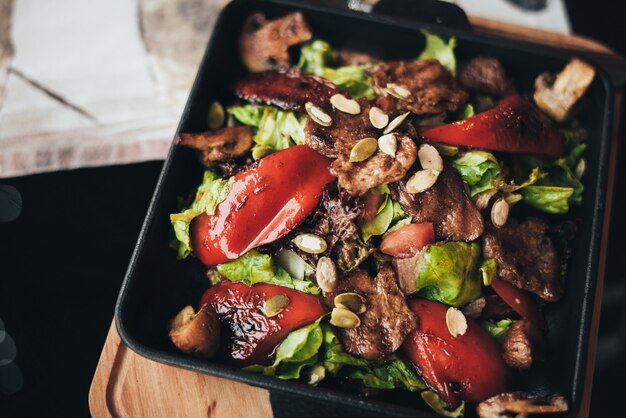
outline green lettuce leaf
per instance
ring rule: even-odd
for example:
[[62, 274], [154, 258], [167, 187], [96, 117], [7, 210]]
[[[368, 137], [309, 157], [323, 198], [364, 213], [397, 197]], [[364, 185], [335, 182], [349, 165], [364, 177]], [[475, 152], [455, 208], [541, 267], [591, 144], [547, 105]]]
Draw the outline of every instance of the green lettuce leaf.
[[468, 151], [460, 157], [452, 160], [452, 165], [460, 174], [464, 182], [470, 186], [470, 194], [472, 197], [482, 192], [492, 189], [502, 182], [502, 170], [497, 160], [493, 154], [483, 151]]
[[510, 319], [503, 319], [498, 321], [486, 320], [480, 320], [479, 325], [484, 329], [491, 335], [500, 343], [502, 343], [511, 325], [513, 324], [514, 320]]
[[440, 37], [425, 30], [421, 30], [426, 39], [426, 44], [425, 48], [417, 59], [436, 59], [447, 69], [454, 75], [456, 75], [456, 59], [454, 54], [454, 50], [456, 46], [456, 39], [452, 36], [447, 43]]
[[448, 409], [448, 406], [434, 391], [429, 390], [421, 392], [422, 399], [439, 415], [444, 417], [453, 418], [458, 418], [464, 416], [465, 408], [465, 404], [463, 401], [456, 409], [452, 411]]
[[325, 68], [322, 76], [335, 84], [337, 88], [348, 93], [353, 99], [364, 98], [371, 100], [375, 99], [377, 96], [372, 87], [371, 78], [369, 74], [369, 68], [361, 65], [352, 65], [350, 66], [345, 66], [334, 69], [332, 68]]
[[529, 186], [520, 190], [520, 193], [523, 197], [523, 201], [529, 205], [545, 212], [555, 214], [566, 214], [569, 210], [569, 203], [575, 192], [575, 188], [548, 186]]
[[302, 47], [298, 64], [304, 73], [313, 74], [320, 76], [324, 76], [325, 69], [333, 64], [335, 60], [334, 54], [329, 44], [325, 41], [317, 39], [307, 44]]
[[454, 242], [449, 242], [439, 245], [431, 245], [426, 249], [422, 263], [418, 273], [416, 290], [423, 297], [457, 307], [462, 306], [479, 297], [482, 290], [482, 274], [479, 269], [479, 260], [481, 256], [480, 246], [476, 243]]
[[472, 104], [468, 103], [463, 110], [459, 111], [457, 115], [457, 120], [461, 120], [469, 118], [476, 115], [475, 110]]
[[217, 270], [221, 275], [232, 281], [241, 281], [249, 285], [257, 283], [268, 283], [293, 289], [313, 294], [319, 294], [321, 290], [310, 281], [305, 279], [299, 280], [290, 276], [284, 269], [276, 264], [271, 254], [263, 254], [255, 250], [246, 253], [237, 259], [218, 265]]
[[497, 274], [497, 263], [495, 259], [488, 259], [483, 261], [479, 269], [481, 273], [484, 286], [489, 286], [494, 279], [496, 278]]
[[354, 367], [346, 367], [344, 370], [345, 374], [353, 379], [357, 379], [362, 380], [364, 385], [370, 388], [391, 390], [399, 388], [414, 392], [418, 392], [426, 389], [426, 385], [420, 377], [412, 364], [407, 360], [402, 358], [397, 355], [393, 355], [377, 364], [371, 361], [368, 366]]
[[371, 237], [383, 235], [390, 230], [390, 226], [399, 222], [404, 219], [406, 215], [400, 204], [392, 200], [390, 196], [390, 191], [387, 185], [383, 185], [371, 191], [374, 193], [379, 193], [385, 195], [385, 199], [381, 204], [376, 215], [372, 220], [364, 222], [360, 228], [363, 241], [368, 242]]
[[194, 218], [204, 212], [209, 215], [213, 215], [218, 204], [222, 202], [227, 196], [234, 182], [234, 176], [228, 179], [224, 179], [212, 171], [206, 170], [203, 176], [203, 180], [197, 190], [194, 200], [190, 206], [179, 213], [170, 214], [170, 218], [177, 242], [176, 245], [179, 259], [187, 258], [191, 251], [189, 231], [189, 225]]

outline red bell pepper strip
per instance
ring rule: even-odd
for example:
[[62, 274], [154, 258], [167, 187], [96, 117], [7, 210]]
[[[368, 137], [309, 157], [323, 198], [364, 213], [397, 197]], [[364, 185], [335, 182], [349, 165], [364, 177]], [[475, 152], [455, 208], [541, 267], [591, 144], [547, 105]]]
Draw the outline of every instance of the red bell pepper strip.
[[491, 282], [491, 286], [497, 295], [516, 312], [524, 318], [529, 320], [535, 325], [542, 329], [546, 329], [546, 323], [537, 306], [531, 294], [523, 289], [520, 289], [514, 285], [506, 281], [499, 279], [495, 279]]
[[413, 299], [408, 302], [410, 308], [418, 316], [418, 327], [404, 340], [403, 349], [427, 384], [453, 409], [457, 408], [461, 401], [480, 402], [490, 397], [508, 390], [511, 379], [511, 372], [503, 360], [500, 346], [496, 340], [471, 319], [467, 317], [467, 329], [465, 333], [456, 337], [452, 336], [446, 324], [446, 314], [448, 306], [440, 303], [422, 299]]
[[403, 226], [387, 235], [382, 241], [380, 245], [380, 251], [385, 254], [395, 257], [411, 257], [427, 245], [435, 242], [435, 234], [433, 224], [429, 222], [424, 223], [410, 224]]
[[[283, 287], [264, 283], [251, 286], [238, 282], [222, 282], [208, 289], [203, 295], [200, 302], [200, 308], [208, 303], [216, 313], [222, 325], [224, 343], [221, 347], [221, 354], [237, 365], [242, 366], [253, 364], [267, 364], [270, 356], [274, 350], [287, 336], [291, 332], [312, 323], [325, 313], [318, 297], [306, 293]], [[289, 303], [277, 316], [267, 317], [263, 312], [264, 301], [281, 294], [287, 295]]]
[[214, 215], [201, 214], [192, 221], [190, 228], [192, 248], [196, 256], [207, 266], [216, 265], [237, 258], [246, 252], [256, 247], [273, 241], [287, 234], [307, 217], [316, 207], [322, 194], [324, 187], [335, 178], [327, 171], [331, 161], [305, 145], [299, 145], [277, 152], [260, 160], [257, 166], [235, 175], [235, 181], [225, 200], [218, 205]]
[[480, 148], [489, 150], [536, 154], [551, 157], [561, 157], [564, 151], [559, 132], [555, 124], [535, 106], [521, 96], [513, 95], [499, 101], [495, 107], [472, 117], [445, 125], [425, 128], [419, 132], [426, 139], [438, 142], [456, 145]]

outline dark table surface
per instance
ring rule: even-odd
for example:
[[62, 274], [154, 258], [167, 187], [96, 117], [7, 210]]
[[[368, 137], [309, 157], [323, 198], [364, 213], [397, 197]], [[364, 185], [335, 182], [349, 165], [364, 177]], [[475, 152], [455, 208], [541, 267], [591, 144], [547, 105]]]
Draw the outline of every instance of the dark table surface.
[[[116, 296], [160, 170], [161, 161], [138, 164], [69, 171], [0, 180], [0, 185], [14, 185], [23, 195], [23, 212], [16, 221], [0, 224], [0, 417], [61, 416], [65, 417], [88, 416], [87, 396], [92, 377], [112, 318]], [[622, 237], [626, 231], [624, 190], [626, 185], [626, 165], [619, 163], [609, 251], [609, 255], [592, 405], [592, 416], [604, 416], [618, 406], [615, 402], [621, 395], [621, 382], [626, 372], [626, 311], [623, 302], [626, 298], [625, 274], [621, 264], [625, 248]], [[595, 2], [567, 1], [575, 31], [600, 40], [625, 53], [626, 37], [620, 14], [609, 12], [619, 6], [619, 2], [596, 0]], [[8, 365], [2, 360], [13, 353], [16, 359]], [[623, 146], [619, 157], [626, 157]]]

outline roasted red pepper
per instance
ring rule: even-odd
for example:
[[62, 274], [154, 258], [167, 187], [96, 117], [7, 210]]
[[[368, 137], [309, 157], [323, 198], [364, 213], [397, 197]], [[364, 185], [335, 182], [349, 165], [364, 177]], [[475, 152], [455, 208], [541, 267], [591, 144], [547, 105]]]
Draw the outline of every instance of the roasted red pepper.
[[524, 318], [529, 320], [535, 325], [542, 329], [546, 329], [546, 323], [537, 306], [531, 294], [527, 291], [518, 288], [514, 285], [501, 279], [494, 279], [491, 284], [491, 286], [497, 295], [516, 312]]
[[[221, 354], [237, 365], [242, 366], [253, 364], [267, 364], [270, 356], [274, 350], [287, 336], [290, 332], [312, 323], [325, 313], [319, 299], [313, 295], [279, 286], [268, 284], [258, 284], [251, 286], [237, 282], [223, 282], [209, 288], [203, 295], [200, 302], [200, 307], [208, 303], [216, 313], [222, 325], [223, 342], [221, 349]], [[277, 316], [267, 317], [264, 313], [263, 309], [265, 301], [282, 294], [289, 298], [289, 303]]]
[[511, 374], [502, 357], [501, 349], [496, 340], [471, 319], [467, 317], [467, 329], [465, 333], [456, 337], [452, 336], [446, 324], [446, 312], [449, 307], [440, 303], [422, 299], [409, 300], [409, 306], [418, 318], [418, 327], [406, 339], [403, 345], [403, 350], [416, 367], [427, 384], [452, 408], [456, 408], [462, 400], [473, 402], [480, 402], [490, 397], [508, 390]]
[[419, 132], [424, 138], [437, 142], [463, 146], [474, 147], [490, 150], [536, 154], [552, 157], [559, 157], [563, 155], [563, 144], [557, 127], [548, 117], [526, 99], [518, 95], [512, 95], [502, 100], [493, 108], [466, 119], [445, 125], [425, 128]]
[[323, 188], [335, 178], [328, 171], [330, 160], [305, 145], [301, 145], [282, 150], [260, 160], [257, 166], [236, 175], [234, 184], [225, 200], [218, 205], [214, 215], [201, 214], [192, 221], [190, 228], [192, 248], [197, 257], [206, 265], [215, 265], [237, 258], [251, 249], [273, 241], [285, 235], [301, 222], [315, 209], [322, 194]]

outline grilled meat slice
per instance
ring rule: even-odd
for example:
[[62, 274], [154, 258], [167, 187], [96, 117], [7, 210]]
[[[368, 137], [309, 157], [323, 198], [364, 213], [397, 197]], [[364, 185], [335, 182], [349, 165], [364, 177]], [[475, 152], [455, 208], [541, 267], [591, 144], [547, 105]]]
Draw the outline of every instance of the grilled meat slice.
[[416, 223], [432, 221], [437, 237], [454, 241], [472, 241], [482, 235], [484, 228], [483, 220], [480, 212], [470, 198], [460, 176], [454, 169], [446, 167], [440, 175], [435, 184], [429, 189], [421, 193], [413, 194], [406, 191], [406, 181], [401, 181], [392, 185], [392, 195], [402, 206], [405, 212], [411, 216]]
[[367, 310], [360, 315], [361, 323], [358, 327], [350, 329], [341, 329], [342, 340], [347, 351], [352, 354], [371, 360], [380, 360], [397, 350], [401, 345], [406, 337], [416, 326], [417, 318], [407, 306], [404, 296], [397, 285], [395, 273], [389, 265], [383, 267], [373, 280], [364, 270], [358, 270], [343, 278], [335, 291], [335, 295], [347, 292], [354, 292], [364, 297], [367, 302]]
[[214, 131], [208, 131], [200, 133], [182, 133], [175, 138], [175, 143], [184, 146], [198, 150], [200, 153], [201, 161], [206, 167], [211, 166], [213, 162], [223, 161], [242, 156], [249, 151], [252, 145], [253, 132], [251, 126], [237, 126], [235, 127], [227, 127]]
[[499, 229], [491, 228], [486, 232], [484, 237], [483, 254], [485, 258], [495, 258], [498, 264], [498, 277], [513, 284], [518, 287], [534, 293], [543, 299], [553, 302], [559, 300], [563, 294], [563, 289], [560, 282], [559, 271], [559, 260], [551, 238], [547, 235], [548, 227], [544, 222], [538, 219], [530, 218], [518, 224], [517, 220], [509, 218], [507, 224]]
[[339, 185], [353, 196], [361, 196], [370, 189], [379, 185], [397, 181], [403, 177], [415, 161], [417, 154], [417, 149], [413, 140], [405, 135], [397, 134], [397, 151], [394, 157], [377, 150], [374, 155], [362, 162], [350, 162], [350, 154], [354, 146], [362, 139], [369, 137], [377, 138], [382, 134], [381, 130], [373, 127], [369, 119], [369, 111], [372, 105], [364, 100], [360, 100], [361, 112], [357, 115], [351, 115], [338, 111], [332, 113], [333, 124], [329, 127], [319, 125], [309, 118], [305, 126], [305, 140], [308, 145], [323, 155], [336, 159], [331, 165], [331, 173], [338, 177]]
[[458, 78], [462, 86], [469, 91], [477, 93], [482, 93], [491, 95], [501, 97], [511, 94], [515, 91], [513, 84], [507, 76], [503, 67], [498, 59], [491, 57], [483, 57], [479, 56], [472, 59], [462, 66], [459, 72]]
[[387, 90], [388, 84], [394, 84], [410, 91], [410, 96], [405, 100], [399, 100], [400, 106], [417, 114], [432, 114], [455, 111], [459, 110], [468, 98], [468, 94], [462, 90], [454, 77], [436, 60], [420, 60], [416, 61], [398, 61], [385, 63], [372, 75], [378, 93], [384, 97], [391, 96]]
[[299, 70], [293, 69], [287, 72], [269, 71], [250, 74], [236, 83], [234, 87], [235, 94], [240, 98], [250, 102], [274, 105], [283, 109], [305, 112], [305, 103], [310, 102], [317, 105], [327, 105], [331, 96], [338, 92], [336, 87], [329, 81], [317, 76], [301, 74]]
[[292, 13], [277, 19], [268, 21], [263, 13], [258, 12], [253, 14], [245, 21], [239, 38], [240, 54], [242, 61], [249, 71], [254, 72], [273, 69], [288, 69], [290, 64], [289, 47], [306, 41], [312, 38], [312, 33], [301, 12]]

